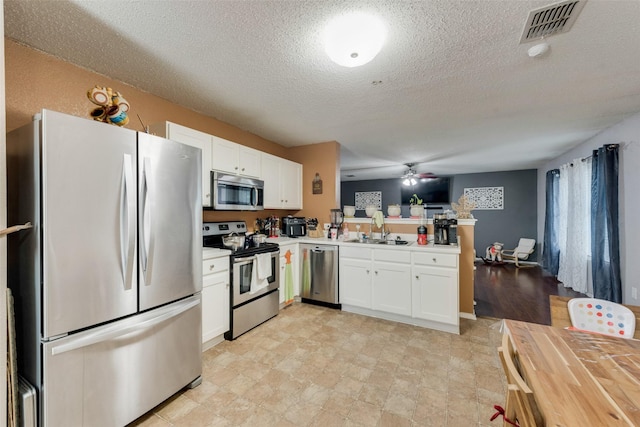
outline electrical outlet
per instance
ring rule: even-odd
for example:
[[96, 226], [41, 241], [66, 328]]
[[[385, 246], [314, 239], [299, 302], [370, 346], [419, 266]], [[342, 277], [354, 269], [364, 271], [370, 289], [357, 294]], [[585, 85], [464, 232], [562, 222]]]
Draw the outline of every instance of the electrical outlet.
[[632, 287], [631, 290], [631, 295], [632, 299], [637, 300], [638, 298], [637, 289], [636, 287]]

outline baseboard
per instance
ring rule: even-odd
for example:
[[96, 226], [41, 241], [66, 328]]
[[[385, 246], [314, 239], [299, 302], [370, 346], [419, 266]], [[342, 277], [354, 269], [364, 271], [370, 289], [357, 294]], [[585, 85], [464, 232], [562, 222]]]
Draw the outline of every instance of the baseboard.
[[459, 317], [462, 318], [473, 320], [477, 320], [475, 313], [473, 313], [459, 312]]

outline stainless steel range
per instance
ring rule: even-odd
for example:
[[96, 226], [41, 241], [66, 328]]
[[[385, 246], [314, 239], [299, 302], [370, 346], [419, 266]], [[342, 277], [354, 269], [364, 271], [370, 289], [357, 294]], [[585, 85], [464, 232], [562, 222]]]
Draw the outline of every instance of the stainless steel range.
[[[230, 329], [225, 335], [225, 339], [232, 340], [278, 314], [279, 308], [279, 246], [274, 243], [263, 243], [254, 245], [251, 239], [247, 238], [244, 245], [231, 253], [230, 260], [230, 281], [231, 285], [230, 300]], [[223, 244], [223, 238], [234, 232], [241, 236], [246, 236], [247, 229], [245, 221], [231, 221], [227, 222], [212, 222], [203, 224], [203, 246], [230, 249]]]

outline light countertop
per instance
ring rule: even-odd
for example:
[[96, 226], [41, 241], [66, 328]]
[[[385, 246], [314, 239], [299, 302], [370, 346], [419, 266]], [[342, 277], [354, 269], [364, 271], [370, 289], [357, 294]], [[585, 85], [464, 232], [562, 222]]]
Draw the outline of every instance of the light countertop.
[[203, 259], [215, 258], [225, 256], [231, 255], [231, 251], [226, 249], [213, 248], [209, 247], [203, 247]]
[[402, 239], [410, 241], [408, 245], [378, 244], [367, 244], [356, 242], [352, 242], [344, 241], [340, 239], [334, 240], [327, 238], [314, 238], [306, 237], [292, 238], [288, 237], [268, 238], [267, 241], [282, 245], [296, 243], [325, 244], [343, 246], [359, 247], [375, 249], [386, 249], [410, 251], [427, 251], [431, 252], [436, 251], [446, 253], [460, 254], [460, 247], [452, 245], [433, 245], [435, 244], [421, 245], [417, 244], [415, 235], [411, 238], [400, 235]]

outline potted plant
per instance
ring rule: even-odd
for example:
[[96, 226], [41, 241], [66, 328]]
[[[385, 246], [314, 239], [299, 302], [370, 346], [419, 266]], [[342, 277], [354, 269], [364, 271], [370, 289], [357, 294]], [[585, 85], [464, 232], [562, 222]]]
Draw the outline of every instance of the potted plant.
[[415, 217], [422, 218], [424, 213], [423, 201], [418, 195], [414, 193], [412, 197], [411, 197], [409, 201], [410, 203], [410, 213], [411, 217]]

